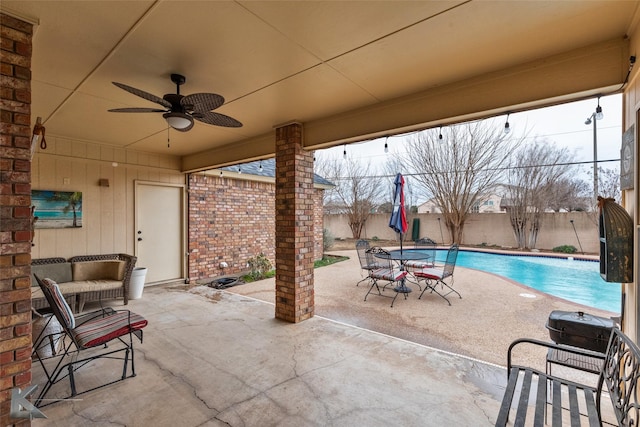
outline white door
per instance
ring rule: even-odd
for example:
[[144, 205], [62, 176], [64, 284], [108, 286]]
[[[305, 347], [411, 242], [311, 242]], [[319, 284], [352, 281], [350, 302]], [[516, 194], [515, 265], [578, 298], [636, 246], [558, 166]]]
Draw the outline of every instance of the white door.
[[135, 241], [137, 261], [136, 266], [148, 268], [145, 283], [168, 281], [184, 278], [183, 272], [184, 258], [183, 216], [184, 208], [184, 185], [171, 185], [136, 181], [136, 220]]

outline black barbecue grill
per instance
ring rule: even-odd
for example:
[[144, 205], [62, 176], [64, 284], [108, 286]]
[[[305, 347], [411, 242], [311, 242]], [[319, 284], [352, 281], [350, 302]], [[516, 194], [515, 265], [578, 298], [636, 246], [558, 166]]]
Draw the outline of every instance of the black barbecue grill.
[[[591, 350], [602, 354], [602, 358], [588, 357], [579, 357], [572, 353], [554, 349], [550, 349], [547, 355], [547, 360], [549, 364], [553, 363], [593, 373], [599, 374], [612, 330], [615, 325], [613, 320], [580, 312], [556, 311], [550, 313], [546, 326], [549, 331], [550, 337], [555, 343]], [[550, 373], [550, 365], [547, 369]]]

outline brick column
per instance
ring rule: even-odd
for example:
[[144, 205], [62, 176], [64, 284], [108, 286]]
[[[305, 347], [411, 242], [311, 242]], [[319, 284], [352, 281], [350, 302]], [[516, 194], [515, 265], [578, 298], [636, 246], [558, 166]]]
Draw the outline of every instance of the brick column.
[[0, 130], [0, 363], [0, 426], [31, 426], [30, 420], [9, 418], [11, 391], [13, 387], [25, 388], [31, 381], [31, 315], [30, 266], [31, 236], [30, 219], [31, 187], [30, 128], [32, 25], [0, 13], [1, 41], [0, 80], [0, 96], [2, 103]]
[[314, 234], [313, 162], [312, 154], [302, 149], [302, 139], [303, 129], [301, 124], [292, 124], [276, 129], [276, 279], [275, 314], [276, 318], [295, 323], [311, 318], [314, 314], [314, 284], [313, 280]]

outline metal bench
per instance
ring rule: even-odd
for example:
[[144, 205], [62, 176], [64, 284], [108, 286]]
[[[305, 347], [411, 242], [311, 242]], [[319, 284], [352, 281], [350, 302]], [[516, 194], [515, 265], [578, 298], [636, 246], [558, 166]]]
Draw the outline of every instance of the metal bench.
[[[508, 347], [507, 368], [508, 380], [501, 406], [495, 426], [507, 426], [512, 408], [516, 411], [513, 426], [522, 426], [526, 425], [543, 426], [547, 420], [553, 426], [560, 426], [568, 418], [570, 426], [602, 426], [603, 393], [609, 394], [612, 406], [609, 412], [615, 415], [617, 424], [621, 426], [636, 426], [640, 421], [640, 401], [637, 397], [638, 393], [637, 384], [640, 373], [640, 348], [617, 328], [613, 328], [606, 353], [604, 354], [569, 346], [524, 338], [516, 340]], [[602, 368], [599, 372], [597, 386], [582, 384], [529, 367], [512, 364], [512, 352], [515, 347], [524, 344], [538, 346], [572, 355], [576, 357], [603, 360]], [[527, 422], [527, 415], [533, 416], [533, 422]]]

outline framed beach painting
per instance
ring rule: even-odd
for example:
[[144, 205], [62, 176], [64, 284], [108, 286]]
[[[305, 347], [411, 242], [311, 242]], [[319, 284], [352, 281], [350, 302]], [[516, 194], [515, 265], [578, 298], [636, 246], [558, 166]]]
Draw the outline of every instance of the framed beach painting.
[[82, 227], [82, 192], [47, 191], [43, 190], [32, 190], [33, 220], [33, 224], [35, 229], [52, 228], [77, 228]]

